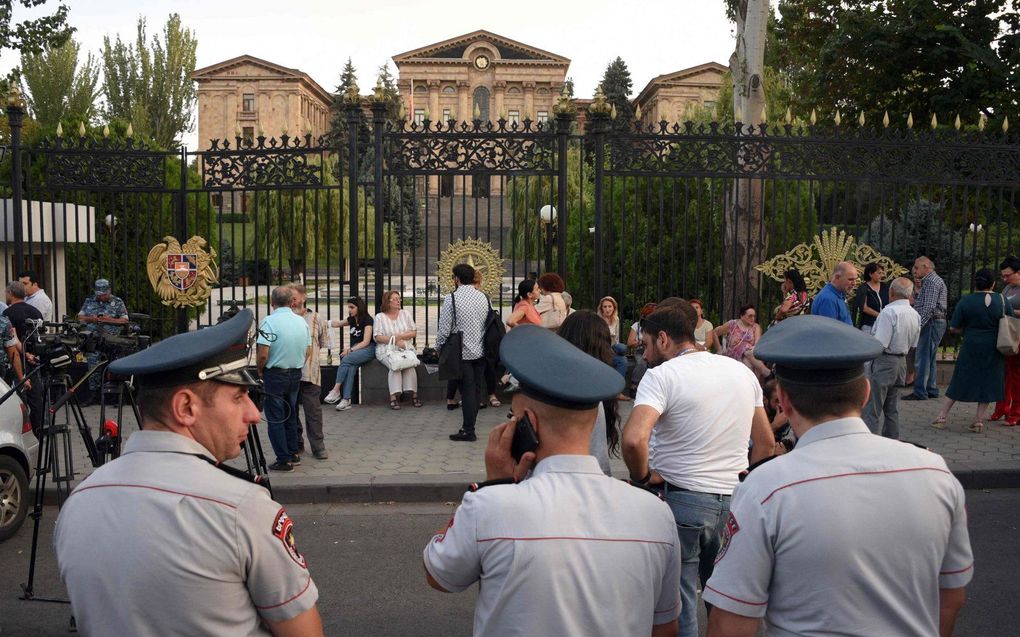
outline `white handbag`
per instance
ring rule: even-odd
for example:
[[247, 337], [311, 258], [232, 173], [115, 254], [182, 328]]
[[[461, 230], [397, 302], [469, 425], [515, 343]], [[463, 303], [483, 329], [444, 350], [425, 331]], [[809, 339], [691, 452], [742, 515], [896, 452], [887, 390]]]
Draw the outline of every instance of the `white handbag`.
[[388, 344], [377, 347], [377, 357], [390, 371], [400, 371], [414, 367], [420, 364], [417, 354], [413, 348], [401, 348], [396, 345], [396, 340], [395, 336], [391, 336]]

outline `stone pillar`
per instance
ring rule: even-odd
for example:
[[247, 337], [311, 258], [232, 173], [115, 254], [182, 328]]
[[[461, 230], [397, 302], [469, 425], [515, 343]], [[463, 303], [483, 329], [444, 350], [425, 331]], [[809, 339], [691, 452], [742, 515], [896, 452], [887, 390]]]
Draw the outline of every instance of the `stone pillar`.
[[439, 101], [440, 89], [440, 82], [437, 80], [428, 80], [428, 89], [429, 101], [428, 105], [429, 111], [429, 119], [434, 122], [441, 120], [442, 114]]
[[402, 79], [397, 82], [397, 87], [403, 107], [405, 117], [407, 121], [413, 121], [413, 112], [411, 106], [411, 81], [406, 79]]
[[490, 109], [490, 118], [494, 121], [507, 116], [504, 102], [506, 85], [506, 81], [498, 81], [493, 83], [494, 91], [494, 108]]
[[535, 90], [535, 82], [531, 81], [526, 81], [523, 83], [524, 101], [523, 111], [521, 115], [522, 122], [526, 118], [535, 119], [536, 117], [534, 100]]
[[459, 80], [457, 83], [458, 97], [458, 103], [457, 114], [458, 122], [465, 121], [470, 121], [472, 118], [472, 113], [469, 92], [469, 83], [465, 80]]

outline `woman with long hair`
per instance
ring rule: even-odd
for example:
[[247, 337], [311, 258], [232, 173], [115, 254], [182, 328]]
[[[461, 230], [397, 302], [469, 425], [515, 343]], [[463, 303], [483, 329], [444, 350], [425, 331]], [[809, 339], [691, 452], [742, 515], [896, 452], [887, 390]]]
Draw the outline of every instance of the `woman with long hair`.
[[[567, 317], [558, 330], [559, 335], [586, 353], [612, 367], [613, 354], [608, 328], [603, 318], [591, 311], [579, 310]], [[611, 475], [609, 455], [619, 456], [618, 402], [615, 398], [603, 402], [597, 416], [590, 443], [589, 453], [597, 458], [605, 475]], [[569, 374], [571, 370], [562, 370], [564, 374]]]
[[694, 335], [697, 346], [709, 352], [713, 352], [717, 345], [714, 332], [714, 327], [712, 323], [703, 317], [703, 304], [701, 299], [693, 298], [688, 301], [696, 311], [698, 319], [697, 323], [694, 329]]
[[541, 296], [540, 287], [535, 279], [525, 279], [518, 284], [518, 294], [515, 298], [513, 311], [506, 321], [506, 325], [511, 328], [526, 324], [541, 325], [541, 318], [535, 306]]
[[861, 330], [869, 334], [873, 333], [873, 328], [879, 314], [884, 306], [889, 304], [889, 284], [884, 281], [885, 275], [885, 270], [879, 263], [871, 262], [866, 265], [864, 269], [863, 284], [858, 287], [854, 301], [860, 317], [859, 325]]
[[789, 269], [784, 274], [784, 278], [781, 288], [783, 295], [783, 301], [775, 310], [772, 325], [790, 317], [808, 313], [810, 309], [809, 298], [805, 281], [797, 269]]
[[[625, 379], [628, 365], [626, 357], [627, 346], [620, 342], [620, 318], [618, 312], [618, 302], [611, 296], [605, 296], [599, 301], [598, 310], [599, 315], [606, 323], [610, 333], [613, 355], [612, 365]], [[618, 399], [631, 400], [628, 396], [622, 394]]]
[[[382, 352], [384, 347], [388, 347], [392, 337], [396, 347], [403, 349], [414, 348], [412, 341], [417, 335], [417, 327], [409, 311], [402, 308], [401, 294], [395, 290], [389, 290], [382, 295], [381, 312], [376, 315], [374, 321], [375, 334], [374, 339], [377, 345], [377, 352]], [[410, 392], [413, 406], [417, 408], [423, 405], [417, 394], [418, 383], [416, 366], [399, 371], [388, 370], [388, 387], [390, 394], [390, 409], [400, 410], [399, 399], [404, 392]]]
[[762, 362], [753, 356], [753, 349], [762, 336], [761, 328], [756, 321], [757, 316], [756, 309], [753, 305], [748, 304], [740, 307], [738, 319], [731, 320], [714, 329], [716, 339], [727, 336], [727, 343], [724, 354], [743, 363], [757, 375], [761, 381], [772, 373]]
[[343, 411], [351, 408], [351, 400], [357, 369], [375, 358], [375, 343], [372, 337], [374, 319], [368, 314], [365, 301], [358, 295], [347, 299], [348, 317], [342, 320], [334, 319], [330, 323], [332, 327], [349, 327], [350, 345], [340, 353], [341, 361], [337, 373], [335, 385], [323, 401], [330, 404], [336, 403], [336, 411]]
[[538, 278], [538, 284], [543, 295], [535, 307], [541, 318], [541, 326], [554, 330], [558, 328], [568, 314], [568, 308], [562, 296], [565, 289], [565, 285], [562, 279], [558, 274], [549, 272], [542, 275]]

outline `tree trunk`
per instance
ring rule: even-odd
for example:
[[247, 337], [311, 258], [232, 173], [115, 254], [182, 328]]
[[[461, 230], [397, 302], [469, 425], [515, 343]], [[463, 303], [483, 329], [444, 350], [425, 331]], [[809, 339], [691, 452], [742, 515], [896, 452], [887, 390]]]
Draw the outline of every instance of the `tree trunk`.
[[[757, 305], [760, 301], [760, 274], [752, 269], [766, 258], [766, 240], [763, 224], [763, 180], [750, 178], [735, 179], [725, 202], [725, 224], [723, 274], [723, 295], [722, 320], [735, 317], [739, 306], [748, 303]], [[764, 49], [769, 8], [769, 0], [741, 0], [736, 15], [737, 29], [736, 48], [730, 59], [730, 67], [733, 83], [734, 119], [743, 124], [742, 138], [749, 142], [738, 155], [738, 163], [743, 170], [750, 156], [766, 152], [765, 147], [745, 135], [762, 123], [765, 104], [764, 77]]]

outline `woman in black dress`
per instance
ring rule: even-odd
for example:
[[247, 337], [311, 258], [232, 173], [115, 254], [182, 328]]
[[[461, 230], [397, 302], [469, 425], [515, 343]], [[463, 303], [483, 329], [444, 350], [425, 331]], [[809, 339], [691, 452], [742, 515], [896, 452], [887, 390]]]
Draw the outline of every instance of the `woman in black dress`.
[[858, 288], [855, 298], [855, 309], [860, 316], [859, 321], [860, 329], [868, 334], [872, 333], [874, 324], [880, 312], [889, 302], [889, 285], [884, 281], [885, 271], [880, 264], [873, 262], [865, 265], [863, 282]]

